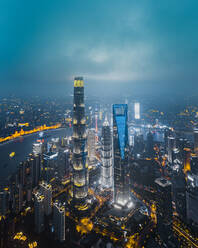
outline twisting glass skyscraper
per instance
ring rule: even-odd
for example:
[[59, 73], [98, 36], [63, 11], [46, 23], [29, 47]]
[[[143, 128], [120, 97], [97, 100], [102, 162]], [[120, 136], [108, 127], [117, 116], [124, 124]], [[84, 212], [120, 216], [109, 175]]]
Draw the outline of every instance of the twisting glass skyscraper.
[[73, 179], [72, 187], [73, 199], [75, 203], [80, 205], [85, 203], [88, 192], [88, 173], [86, 159], [87, 155], [86, 144], [86, 128], [84, 97], [84, 82], [82, 77], [76, 77], [74, 80], [74, 94], [73, 117], [73, 170], [72, 181]]
[[116, 104], [114, 105], [113, 106], [113, 144], [114, 166], [114, 202], [119, 205], [124, 206], [128, 203], [130, 199], [129, 182], [129, 163], [128, 159], [129, 155], [128, 132], [128, 123], [127, 125], [128, 119], [128, 108], [126, 104]]
[[101, 183], [102, 187], [107, 187], [111, 188], [113, 183], [113, 176], [112, 157], [112, 141], [111, 130], [109, 124], [107, 120], [105, 120], [104, 124], [103, 122], [102, 133], [102, 157], [101, 176]]

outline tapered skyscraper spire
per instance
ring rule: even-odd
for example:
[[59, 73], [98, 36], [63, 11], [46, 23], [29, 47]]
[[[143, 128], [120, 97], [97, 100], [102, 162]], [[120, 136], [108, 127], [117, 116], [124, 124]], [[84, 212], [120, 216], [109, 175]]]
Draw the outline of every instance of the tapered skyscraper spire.
[[128, 133], [128, 108], [126, 104], [114, 104], [113, 107], [113, 143], [114, 165], [114, 202], [119, 205], [126, 206], [130, 199], [129, 182], [129, 163], [128, 158], [129, 154]]
[[111, 188], [113, 183], [113, 176], [112, 157], [112, 141], [111, 130], [106, 116], [102, 129], [102, 157], [101, 176], [101, 183], [102, 187], [104, 187]]

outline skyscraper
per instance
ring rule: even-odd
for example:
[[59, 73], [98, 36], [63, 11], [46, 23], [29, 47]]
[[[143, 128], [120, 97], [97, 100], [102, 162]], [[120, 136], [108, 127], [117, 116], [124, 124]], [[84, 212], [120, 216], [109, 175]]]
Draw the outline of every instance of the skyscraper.
[[180, 168], [177, 170], [173, 170], [172, 180], [172, 191], [173, 199], [175, 206], [176, 211], [180, 219], [181, 219], [184, 221], [186, 221], [186, 185], [185, 174], [184, 174], [182, 169]]
[[41, 192], [44, 196], [44, 210], [46, 215], [50, 215], [52, 211], [51, 203], [52, 201], [52, 189], [51, 185], [46, 183], [42, 182], [40, 186], [40, 190]]
[[54, 176], [55, 178], [55, 168], [57, 167], [58, 153], [59, 152], [53, 152], [51, 151], [43, 155], [43, 168], [44, 168], [43, 170], [42, 177], [46, 182], [50, 182], [50, 181]]
[[140, 119], [140, 103], [139, 102], [135, 102], [134, 105], [134, 116], [136, 120], [139, 119]]
[[90, 165], [94, 164], [96, 152], [95, 147], [96, 136], [95, 133], [95, 129], [89, 129], [88, 132], [87, 140], [88, 152], [89, 165]]
[[165, 179], [166, 178], [157, 178], [155, 181], [157, 193], [156, 194], [156, 200], [157, 220], [157, 230], [161, 237], [163, 241], [167, 242], [172, 232], [172, 219], [173, 215], [172, 200], [172, 185], [170, 181]]
[[42, 152], [42, 148], [43, 144], [40, 142], [36, 143], [34, 143], [33, 146], [33, 154], [36, 155], [43, 153]]
[[197, 156], [198, 154], [198, 128], [195, 128], [194, 131], [194, 151]]
[[82, 77], [76, 77], [74, 80], [74, 93], [73, 116], [73, 161], [72, 184], [72, 188], [73, 200], [77, 205], [80, 204], [80, 205], [85, 203], [88, 192], [88, 172], [86, 160], [87, 155], [86, 144], [86, 122], [85, 115], [84, 92], [84, 82]]
[[168, 139], [168, 150], [167, 148], [168, 154], [168, 162], [172, 164], [173, 163], [173, 159], [174, 155], [173, 157], [173, 152], [176, 147], [176, 142], [174, 137], [173, 136], [169, 136]]
[[38, 233], [42, 233], [40, 232], [44, 231], [44, 196], [38, 192], [35, 195], [34, 210], [35, 208], [35, 218], [34, 216], [35, 222], [35, 231]]
[[146, 148], [146, 152], [148, 157], [150, 158], [154, 157], [154, 141], [153, 134], [149, 131], [147, 135]]
[[188, 173], [187, 180], [187, 186], [186, 197], [186, 201], [187, 219], [189, 224], [193, 224], [192, 226], [197, 232], [198, 230], [198, 207], [197, 209], [198, 203], [198, 176], [194, 174]]
[[0, 191], [0, 216], [4, 215], [4, 217], [7, 213], [8, 207], [8, 199], [9, 195], [8, 191], [3, 189], [3, 190]]
[[25, 185], [26, 175], [26, 163], [24, 162], [20, 162], [18, 171], [19, 175], [19, 185], [20, 183], [23, 187]]
[[102, 157], [101, 176], [101, 185], [104, 187], [112, 187], [113, 183], [113, 175], [112, 156], [112, 143], [111, 132], [109, 124], [107, 120], [105, 120], [105, 121], [102, 128]]
[[35, 187], [38, 186], [40, 178], [41, 170], [41, 156], [39, 154], [35, 155], [30, 154], [32, 155], [30, 155], [29, 163], [31, 171], [32, 184], [34, 188]]
[[126, 104], [116, 104], [114, 105], [113, 106], [113, 144], [114, 166], [114, 202], [119, 205], [124, 206], [128, 203], [130, 196], [129, 198], [130, 193], [129, 188], [129, 163], [128, 158], [129, 152], [128, 137], [128, 123], [127, 125], [128, 117], [128, 109]]
[[164, 223], [170, 224], [172, 221], [173, 212], [172, 205], [172, 185], [170, 181], [164, 178], [158, 178], [155, 180], [157, 192], [156, 195], [157, 214], [158, 222], [159, 224]]
[[55, 236], [60, 242], [65, 240], [65, 209], [62, 205], [61, 203], [55, 202], [53, 205], [53, 221]]

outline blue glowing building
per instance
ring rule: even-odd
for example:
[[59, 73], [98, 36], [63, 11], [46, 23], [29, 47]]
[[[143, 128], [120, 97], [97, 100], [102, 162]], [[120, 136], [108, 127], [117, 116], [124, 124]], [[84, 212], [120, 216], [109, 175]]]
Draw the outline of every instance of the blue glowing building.
[[128, 158], [129, 154], [128, 131], [128, 108], [126, 104], [114, 104], [113, 107], [113, 144], [114, 166], [114, 202], [119, 205], [123, 207], [127, 205], [130, 200], [129, 177], [129, 165]]

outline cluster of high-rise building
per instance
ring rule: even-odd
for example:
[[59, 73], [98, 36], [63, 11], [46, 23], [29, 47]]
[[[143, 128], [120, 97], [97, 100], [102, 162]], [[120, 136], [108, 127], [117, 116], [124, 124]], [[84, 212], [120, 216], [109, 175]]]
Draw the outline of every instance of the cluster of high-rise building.
[[[113, 189], [113, 202], [123, 207], [130, 203], [130, 199], [129, 157], [128, 128], [128, 110], [126, 104], [115, 104], [112, 109], [113, 123], [112, 129], [106, 119], [103, 125], [101, 137], [101, 167], [100, 178], [101, 186]], [[86, 132], [85, 112], [84, 95], [84, 83], [82, 78], [80, 77], [74, 79], [74, 100], [73, 123], [73, 160], [72, 183], [72, 192], [73, 200], [79, 204], [85, 204], [88, 193], [89, 178], [88, 169], [88, 164], [94, 167], [94, 163], [96, 163], [96, 137], [94, 129], [90, 129]]]
[[[82, 77], [75, 77], [74, 82], [73, 113], [72, 121], [73, 125], [73, 131], [70, 136], [52, 140], [46, 144], [39, 140], [33, 144], [32, 154], [29, 155], [26, 161], [19, 164], [17, 173], [13, 175], [8, 186], [1, 189], [0, 194], [0, 238], [5, 243], [3, 237], [7, 231], [12, 238], [17, 227], [12, 225], [12, 221], [20, 224], [30, 220], [34, 222], [33, 231], [42, 244], [44, 238], [55, 245], [57, 241], [77, 247], [109, 247], [155, 247], [198, 247], [196, 236], [198, 229], [197, 209], [198, 201], [198, 130], [194, 130], [194, 137], [191, 141], [182, 133], [160, 123], [157, 119], [154, 125], [148, 125], [141, 120], [140, 109], [140, 103], [134, 102], [132, 113], [134, 118], [128, 118], [128, 104], [113, 104], [109, 110], [101, 111], [101, 106], [95, 108], [85, 106], [84, 82]], [[85, 114], [88, 108], [89, 115]], [[103, 235], [107, 238], [102, 240]]]

